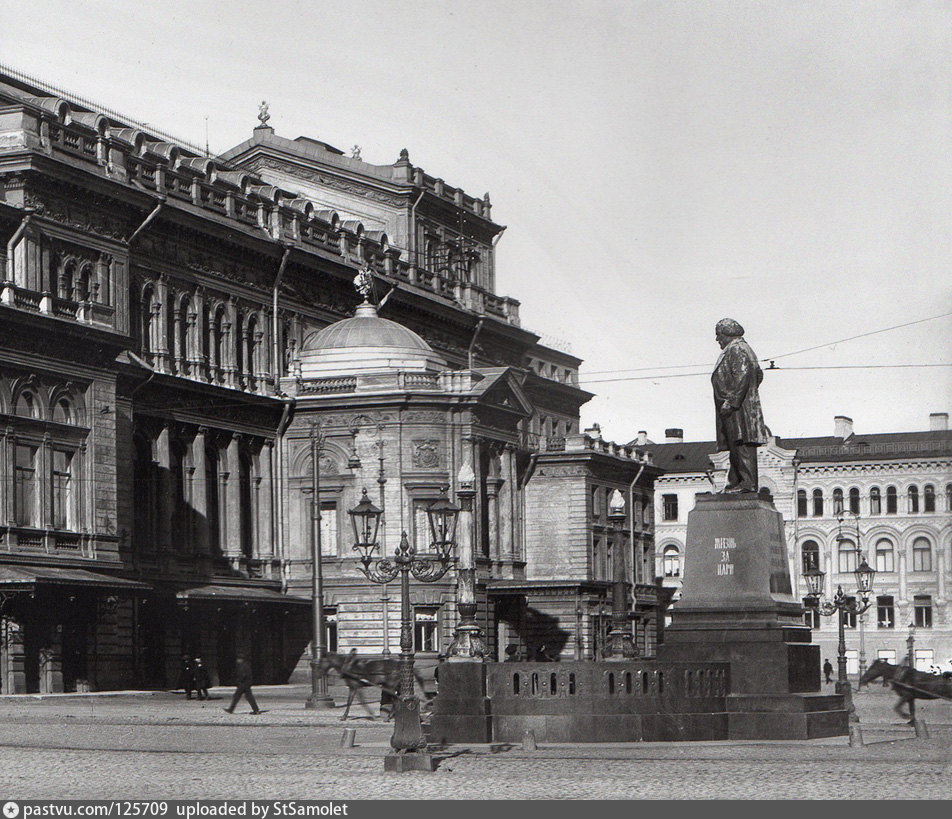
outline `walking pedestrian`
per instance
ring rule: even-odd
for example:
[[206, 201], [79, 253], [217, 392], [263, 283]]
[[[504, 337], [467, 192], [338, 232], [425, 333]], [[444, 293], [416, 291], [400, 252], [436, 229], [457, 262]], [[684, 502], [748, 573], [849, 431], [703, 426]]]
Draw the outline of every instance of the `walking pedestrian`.
[[209, 700], [209, 695], [208, 689], [210, 684], [210, 676], [207, 669], [204, 665], [201, 657], [195, 657], [193, 665], [194, 683], [198, 699], [201, 700]]
[[256, 715], [260, 713], [258, 706], [251, 689], [253, 676], [250, 664], [245, 659], [242, 655], [236, 658], [236, 664], [237, 686], [232, 698], [230, 705], [223, 710], [232, 714], [242, 696], [244, 695], [252, 709], [251, 713]]
[[828, 658], [824, 661], [823, 670], [825, 677], [825, 683], [829, 685], [832, 681], [833, 667], [831, 663]]
[[194, 673], [191, 658], [186, 654], [182, 654], [178, 687], [182, 688], [185, 692], [187, 699], [191, 699], [193, 691], [195, 687], [194, 682]]

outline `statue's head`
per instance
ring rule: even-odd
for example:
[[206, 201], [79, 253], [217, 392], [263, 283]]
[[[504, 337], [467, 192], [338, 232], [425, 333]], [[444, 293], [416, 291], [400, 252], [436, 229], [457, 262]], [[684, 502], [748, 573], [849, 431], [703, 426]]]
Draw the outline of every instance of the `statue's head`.
[[715, 334], [718, 342], [722, 348], [733, 339], [744, 336], [744, 329], [740, 323], [733, 319], [729, 318], [723, 318], [715, 325]]

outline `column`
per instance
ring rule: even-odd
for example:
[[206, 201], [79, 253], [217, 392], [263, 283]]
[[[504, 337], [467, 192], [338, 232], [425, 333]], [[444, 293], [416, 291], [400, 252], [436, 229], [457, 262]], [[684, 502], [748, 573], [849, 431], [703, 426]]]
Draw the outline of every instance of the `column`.
[[944, 543], [940, 542], [936, 546], [937, 568], [937, 604], [941, 604], [945, 602], [946, 596], [946, 579], [945, 575], [947, 560], [947, 547]]
[[501, 474], [503, 481], [501, 488], [499, 503], [499, 511], [500, 515], [499, 526], [501, 541], [500, 545], [501, 557], [513, 560], [516, 556], [516, 537], [514, 527], [514, 511], [515, 479], [512, 448], [506, 444], [501, 455]]
[[906, 604], [908, 592], [907, 581], [906, 550], [905, 544], [899, 543], [897, 546], [898, 570], [899, 578], [899, 595], [902, 606]]
[[495, 560], [503, 558], [502, 545], [500, 541], [500, 508], [499, 497], [501, 481], [498, 477], [487, 478], [488, 529], [489, 547], [489, 554]]
[[224, 508], [223, 551], [230, 557], [235, 558], [241, 556], [241, 523], [240, 470], [239, 451], [241, 435], [233, 434], [226, 448], [228, 472], [224, 473], [225, 477], [224, 497], [225, 501]]
[[222, 350], [223, 354], [222, 367], [224, 371], [224, 382], [227, 387], [236, 387], [236, 364], [235, 343], [233, 337], [233, 329], [235, 325], [236, 313], [234, 299], [230, 297], [225, 305], [224, 320], [222, 324]]
[[14, 490], [13, 478], [12, 451], [14, 443], [11, 427], [5, 427], [0, 434], [0, 474], [3, 478], [0, 482], [0, 521], [13, 526], [14, 522], [13, 500]]
[[206, 461], [206, 443], [207, 427], [199, 427], [191, 443], [191, 461], [194, 466], [194, 471], [192, 481], [192, 494], [191, 505], [195, 514], [194, 551], [201, 556], [209, 554], [210, 523], [208, 519], [208, 495]]
[[274, 441], [266, 439], [258, 455], [259, 473], [261, 484], [259, 496], [259, 527], [258, 550], [259, 556], [264, 559], [269, 560], [275, 556], [275, 535], [273, 502], [274, 494]]
[[160, 372], [171, 372], [170, 360], [171, 352], [168, 347], [168, 280], [164, 275], [157, 278], [155, 285], [155, 297], [158, 304], [158, 308], [154, 325], [157, 343], [153, 346], [155, 365]]
[[189, 356], [190, 367], [193, 377], [207, 379], [208, 373], [207, 367], [208, 363], [204, 352], [206, 332], [210, 332], [210, 327], [206, 328], [202, 320], [204, 316], [205, 305], [203, 288], [198, 287], [192, 296], [193, 311], [190, 315], [190, 328], [191, 350]]
[[171, 546], [172, 517], [173, 511], [171, 464], [170, 430], [168, 425], [164, 425], [157, 437], [155, 446], [158, 481], [156, 496], [158, 510], [156, 532], [156, 542], [157, 550], [161, 552], [168, 552]]

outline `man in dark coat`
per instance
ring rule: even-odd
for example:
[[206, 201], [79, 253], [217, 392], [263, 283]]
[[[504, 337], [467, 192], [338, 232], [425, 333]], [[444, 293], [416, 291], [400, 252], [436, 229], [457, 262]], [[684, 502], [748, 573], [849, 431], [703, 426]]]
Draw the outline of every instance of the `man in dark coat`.
[[245, 659], [242, 655], [236, 658], [236, 664], [237, 686], [231, 701], [230, 706], [224, 709], [227, 713], [233, 713], [235, 708], [242, 696], [245, 696], [252, 709], [252, 714], [259, 714], [260, 711], [252, 692], [251, 688], [253, 676], [250, 664]]
[[180, 667], [179, 685], [185, 692], [187, 699], [191, 699], [193, 691], [195, 687], [194, 682], [194, 673], [191, 659], [187, 654], [183, 654]]
[[209, 699], [208, 689], [210, 685], [210, 676], [207, 669], [204, 665], [201, 657], [195, 657], [193, 664], [194, 682], [198, 699], [203, 700]]
[[717, 446], [719, 451], [729, 450], [730, 466], [727, 485], [723, 491], [727, 493], [758, 492], [757, 447], [767, 442], [768, 434], [764, 423], [758, 389], [763, 377], [756, 355], [743, 338], [744, 328], [732, 319], [725, 318], [718, 322], [715, 329], [717, 340], [722, 350], [712, 375], [712, 382], [716, 411]]

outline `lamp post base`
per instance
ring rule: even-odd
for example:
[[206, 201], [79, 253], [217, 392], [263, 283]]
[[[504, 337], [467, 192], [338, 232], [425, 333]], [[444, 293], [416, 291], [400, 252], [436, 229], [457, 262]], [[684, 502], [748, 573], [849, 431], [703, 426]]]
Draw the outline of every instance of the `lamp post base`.
[[334, 708], [335, 704], [333, 700], [327, 692], [327, 679], [325, 673], [322, 672], [319, 661], [313, 660], [310, 663], [312, 689], [310, 695], [305, 702], [305, 709], [327, 709]]
[[386, 755], [384, 759], [384, 771], [400, 773], [412, 771], [434, 772], [437, 767], [431, 754], [420, 751], [402, 753], [392, 752]]
[[604, 659], [612, 661], [622, 661], [638, 658], [638, 653], [631, 632], [621, 628], [617, 628], [613, 626], [608, 635], [608, 644]]

